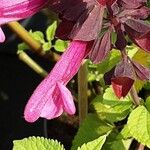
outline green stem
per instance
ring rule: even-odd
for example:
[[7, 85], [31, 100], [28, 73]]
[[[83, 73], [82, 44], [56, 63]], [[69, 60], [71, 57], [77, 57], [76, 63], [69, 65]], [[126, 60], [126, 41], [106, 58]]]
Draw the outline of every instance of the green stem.
[[29, 34], [27, 30], [25, 30], [25, 28], [17, 22], [15, 21], [11, 22], [10, 22], [7, 24], [9, 28], [19, 36], [26, 44], [36, 52], [42, 54], [40, 55], [44, 55], [42, 49], [41, 44], [37, 41]]
[[61, 58], [60, 57], [58, 54], [54, 53], [53, 53], [50, 51], [49, 53], [45, 53], [42, 48], [42, 45], [30, 35], [28, 31], [19, 23], [16, 21], [12, 21], [14, 22], [10, 22], [7, 24], [10, 29], [15, 33], [30, 47], [33, 52], [35, 52], [40, 55], [46, 57], [44, 58], [50, 59], [56, 61], [57, 61]]
[[87, 63], [84, 61], [80, 68], [79, 72], [78, 73], [78, 100], [79, 116], [79, 123], [81, 124], [83, 120], [84, 120], [87, 115], [88, 111], [88, 95], [87, 93], [88, 89], [87, 74]]

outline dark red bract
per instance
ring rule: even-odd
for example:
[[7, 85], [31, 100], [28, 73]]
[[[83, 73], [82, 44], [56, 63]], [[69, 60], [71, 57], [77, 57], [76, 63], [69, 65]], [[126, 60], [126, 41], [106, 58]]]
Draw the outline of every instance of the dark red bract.
[[[136, 78], [144, 80], [149, 80], [149, 71], [145, 67], [138, 64], [127, 58], [126, 53], [127, 39], [126, 41], [125, 35], [128, 35], [131, 40], [138, 46], [144, 50], [150, 53], [150, 25], [145, 22], [145, 20], [150, 14], [150, 9], [146, 5], [147, 0], [85, 0], [52, 0], [49, 7], [57, 13], [59, 13], [60, 18], [61, 22], [57, 30], [57, 34], [56, 34], [59, 38], [66, 39], [84, 41], [88, 41], [93, 44], [90, 46], [91, 50], [89, 54], [89, 58], [95, 63], [99, 63], [105, 59], [113, 47], [119, 50], [122, 54], [122, 62], [116, 66], [113, 77], [111, 81], [113, 88], [115, 92], [118, 97], [125, 97], [131, 88]], [[112, 44], [111, 37], [112, 32], [116, 33], [116, 41]]]

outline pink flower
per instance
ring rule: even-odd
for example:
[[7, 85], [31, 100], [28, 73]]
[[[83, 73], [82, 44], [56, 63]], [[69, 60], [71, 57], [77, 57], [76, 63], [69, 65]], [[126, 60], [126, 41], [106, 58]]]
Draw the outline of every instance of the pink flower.
[[[46, 0], [1, 0], [0, 9], [0, 26], [7, 23], [11, 21], [15, 21], [18, 20], [23, 19], [32, 15], [39, 11], [48, 1]], [[4, 34], [1, 28], [0, 29], [0, 42], [4, 42], [5, 38]]]
[[40, 117], [51, 119], [55, 118], [59, 116], [64, 112], [66, 112], [72, 116], [75, 112], [75, 108], [73, 100], [73, 98], [70, 91], [66, 88], [66, 85], [77, 72], [83, 59], [87, 54], [87, 49], [86, 51], [87, 46], [87, 42], [75, 41], [73, 41], [70, 45], [69, 47], [64, 53], [61, 58], [56, 64], [51, 72], [41, 83], [34, 92], [33, 94], [29, 100], [25, 108], [24, 114], [25, 120], [29, 122], [33, 122], [37, 120]]

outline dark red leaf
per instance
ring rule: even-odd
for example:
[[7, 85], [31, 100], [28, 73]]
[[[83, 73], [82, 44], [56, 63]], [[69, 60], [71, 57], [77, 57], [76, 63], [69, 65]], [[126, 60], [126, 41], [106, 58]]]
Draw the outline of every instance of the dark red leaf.
[[127, 95], [133, 84], [135, 79], [135, 74], [134, 69], [132, 65], [128, 60], [129, 59], [124, 59], [121, 63], [116, 66], [114, 74], [114, 78], [111, 79], [111, 83], [115, 93], [118, 98], [125, 97]]
[[124, 24], [125, 30], [131, 38], [139, 38], [143, 36], [149, 32], [150, 30], [150, 26], [143, 21], [139, 20], [132, 19], [128, 19]]
[[131, 19], [127, 20], [124, 24], [125, 30], [128, 34], [130, 38], [131, 38], [133, 42], [144, 50], [148, 52], [150, 52], [150, 26], [142, 21], [135, 20]]
[[121, 20], [127, 20], [127, 17], [125, 16], [129, 16], [133, 18], [134, 19], [146, 19], [149, 15], [150, 13], [150, 9], [148, 7], [142, 6], [144, 7], [141, 7], [137, 9], [126, 9], [121, 12], [118, 16], [119, 18], [120, 16]]
[[[83, 14], [81, 16], [77, 21], [70, 35], [70, 38], [74, 40], [78, 40], [89, 41], [93, 40], [97, 38], [99, 33], [101, 30], [102, 23], [104, 10], [104, 7], [99, 7], [99, 5], [94, 5], [94, 7], [90, 12], [86, 12]], [[91, 9], [90, 7], [89, 10]], [[87, 15], [88, 13], [88, 17]]]
[[141, 48], [146, 51], [150, 53], [150, 30], [148, 33], [143, 36], [142, 37], [133, 39], [133, 42]]
[[142, 80], [150, 80], [150, 69], [147, 68], [142, 65], [137, 63], [133, 61], [132, 62], [133, 66], [136, 74], [139, 79]]
[[145, 0], [119, 0], [118, 3], [126, 9], [132, 9], [137, 8], [143, 5], [143, 1], [145, 4]]
[[116, 96], [119, 98], [124, 97], [127, 95], [131, 88], [134, 82], [135, 81], [130, 78], [126, 77], [115, 77], [117, 78], [112, 78], [111, 83]]
[[102, 37], [97, 39], [94, 44], [89, 56], [89, 57], [93, 63], [99, 63], [105, 59], [111, 49], [111, 31], [108, 30]]

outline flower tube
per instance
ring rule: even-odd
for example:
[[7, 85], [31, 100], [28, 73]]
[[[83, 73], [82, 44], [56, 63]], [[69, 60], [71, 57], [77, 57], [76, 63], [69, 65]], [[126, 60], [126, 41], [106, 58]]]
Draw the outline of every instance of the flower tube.
[[87, 54], [87, 43], [89, 42], [76, 41], [72, 41], [70, 45], [66, 51], [64, 53], [61, 58], [56, 64], [53, 69], [50, 73], [41, 83], [34, 92], [28, 102], [25, 108], [24, 115], [25, 120], [29, 122], [34, 122], [40, 117], [48, 119], [52, 119], [60, 116], [63, 112], [67, 112], [68, 114], [73, 115], [75, 112], [75, 108], [73, 100], [73, 98], [70, 91], [66, 88], [66, 85], [78, 71], [83, 58], [85, 58]]

